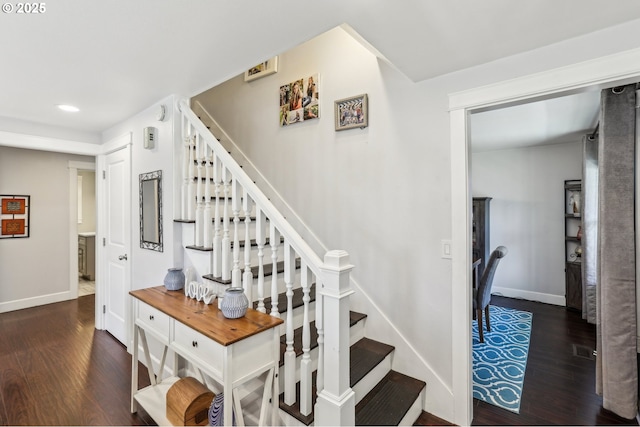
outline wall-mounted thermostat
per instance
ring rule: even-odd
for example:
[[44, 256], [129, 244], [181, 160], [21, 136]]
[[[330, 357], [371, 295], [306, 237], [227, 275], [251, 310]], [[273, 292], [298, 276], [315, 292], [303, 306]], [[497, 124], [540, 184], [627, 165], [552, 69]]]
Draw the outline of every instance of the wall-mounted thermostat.
[[153, 127], [147, 127], [145, 128], [144, 129], [144, 140], [143, 145], [145, 149], [152, 149], [155, 147], [155, 143], [157, 136], [157, 129]]

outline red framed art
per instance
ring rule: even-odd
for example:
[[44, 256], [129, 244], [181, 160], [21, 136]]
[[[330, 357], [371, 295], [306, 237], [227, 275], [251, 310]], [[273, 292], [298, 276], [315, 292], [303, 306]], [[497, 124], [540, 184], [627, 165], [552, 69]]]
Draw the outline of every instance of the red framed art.
[[30, 229], [29, 223], [30, 215], [30, 196], [26, 195], [0, 195], [0, 238], [12, 238], [29, 237]]
[[2, 207], [1, 214], [25, 214], [26, 204], [26, 198], [2, 198]]

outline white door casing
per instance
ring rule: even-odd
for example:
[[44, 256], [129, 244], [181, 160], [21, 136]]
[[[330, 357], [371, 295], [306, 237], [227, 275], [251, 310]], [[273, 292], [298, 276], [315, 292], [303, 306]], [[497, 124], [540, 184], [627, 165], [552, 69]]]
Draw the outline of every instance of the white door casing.
[[452, 343], [453, 365], [454, 423], [460, 425], [470, 425], [473, 417], [472, 408], [471, 346], [471, 304], [470, 300], [471, 278], [471, 241], [470, 237], [471, 205], [469, 174], [468, 114], [474, 110], [547, 97], [632, 83], [640, 80], [640, 48], [627, 51], [499, 83], [449, 95], [451, 143], [452, 222], [452, 299], [453, 339]]
[[69, 291], [72, 298], [78, 298], [78, 286], [79, 282], [77, 273], [78, 269], [78, 190], [78, 170], [91, 170], [95, 171], [96, 164], [91, 162], [87, 162], [69, 161], [69, 192], [70, 196], [69, 205], [69, 233], [70, 231], [69, 266], [70, 275], [69, 282]]
[[106, 217], [104, 223], [105, 228], [104, 239], [105, 258], [104, 269], [105, 285], [102, 289], [102, 300], [104, 319], [104, 328], [123, 344], [128, 345], [128, 293], [131, 288], [131, 174], [130, 161], [130, 146], [128, 146], [105, 156], [104, 175], [103, 174]]

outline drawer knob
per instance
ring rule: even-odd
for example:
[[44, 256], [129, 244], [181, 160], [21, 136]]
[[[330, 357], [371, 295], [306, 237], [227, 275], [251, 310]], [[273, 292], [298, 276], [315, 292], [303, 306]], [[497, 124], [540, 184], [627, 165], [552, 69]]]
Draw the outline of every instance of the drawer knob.
[[197, 348], [198, 346], [198, 342], [196, 341], [192, 341], [192, 346]]
[[149, 315], [149, 319], [152, 320], [154, 320], [154, 316], [153, 315]]

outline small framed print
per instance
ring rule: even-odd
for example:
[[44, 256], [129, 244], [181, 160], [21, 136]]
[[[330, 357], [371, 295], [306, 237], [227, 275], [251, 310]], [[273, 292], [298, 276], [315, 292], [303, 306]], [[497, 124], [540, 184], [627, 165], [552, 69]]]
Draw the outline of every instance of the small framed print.
[[14, 236], [19, 235], [23, 235], [25, 232], [25, 219], [1, 219], [1, 232], [3, 236], [10, 235]]
[[278, 69], [278, 56], [274, 57], [254, 66], [245, 72], [244, 77], [244, 81], [250, 81], [270, 75], [276, 73]]
[[338, 131], [356, 128], [364, 128], [368, 126], [368, 98], [366, 94], [356, 96], [335, 101], [335, 106], [334, 110], [335, 114], [335, 130]]
[[18, 195], [0, 195], [0, 238], [12, 238], [29, 237], [30, 229], [29, 223], [30, 215], [30, 196]]
[[2, 209], [1, 214], [24, 214], [26, 207], [26, 199], [22, 198], [2, 198]]

